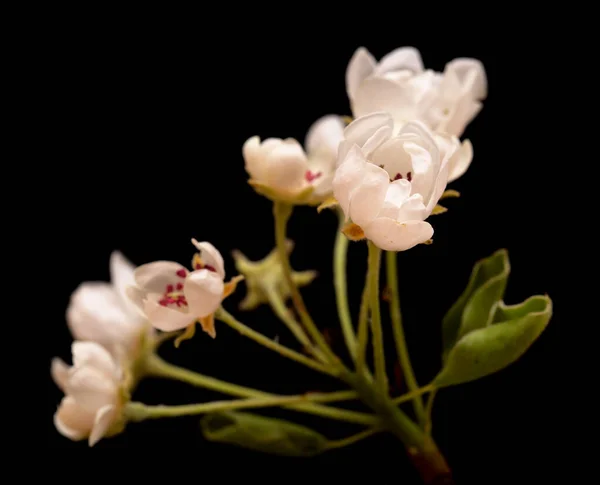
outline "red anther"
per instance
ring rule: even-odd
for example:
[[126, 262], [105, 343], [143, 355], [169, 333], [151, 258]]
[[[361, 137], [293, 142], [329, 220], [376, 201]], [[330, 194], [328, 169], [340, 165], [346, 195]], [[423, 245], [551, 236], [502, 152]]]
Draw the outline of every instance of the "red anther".
[[182, 283], [178, 283], [176, 286], [176, 288], [179, 292], [180, 291], [183, 289], [183, 285]]
[[216, 270], [213, 266], [209, 265], [204, 265], [204, 269], [206, 269], [212, 272], [216, 272]]
[[185, 269], [181, 269], [176, 272], [176, 275], [182, 278], [185, 278], [187, 275], [187, 271]]
[[393, 181], [400, 180], [398, 179], [403, 179], [403, 176], [399, 173], [397, 173], [395, 177], [394, 176]]
[[168, 293], [172, 293], [174, 290], [174, 286], [172, 284], [168, 284], [167, 287], [166, 292]]
[[412, 179], [412, 173], [409, 171], [407, 174], [407, 180], [410, 182]]
[[318, 172], [314, 173], [309, 170], [305, 173], [305, 178], [308, 182], [312, 182], [313, 181], [322, 175], [322, 172]]

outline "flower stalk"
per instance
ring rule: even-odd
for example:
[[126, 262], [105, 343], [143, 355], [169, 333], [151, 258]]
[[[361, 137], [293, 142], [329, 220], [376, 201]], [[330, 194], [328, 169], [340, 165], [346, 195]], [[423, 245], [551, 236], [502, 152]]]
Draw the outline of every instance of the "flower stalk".
[[387, 395], [388, 387], [388, 381], [385, 366], [385, 358], [383, 336], [381, 324], [379, 284], [381, 253], [381, 249], [370, 241], [368, 242], [368, 284], [369, 304], [371, 312], [371, 326], [373, 339], [375, 378], [378, 386], [381, 392]]
[[[386, 266], [387, 280], [390, 297], [390, 310], [393, 334], [399, 361], [407, 387], [409, 392], [416, 393], [419, 388], [411, 363], [406, 343], [403, 327], [400, 305], [399, 292], [397, 273], [397, 254], [393, 252], [386, 252]], [[420, 394], [415, 394], [413, 401], [414, 411], [422, 426], [425, 422], [425, 412], [422, 399]]]

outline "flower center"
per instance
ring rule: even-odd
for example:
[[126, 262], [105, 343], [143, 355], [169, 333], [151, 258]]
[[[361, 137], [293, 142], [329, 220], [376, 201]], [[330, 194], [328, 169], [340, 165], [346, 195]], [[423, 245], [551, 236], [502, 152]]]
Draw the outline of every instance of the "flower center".
[[[413, 172], [409, 171], [406, 173], [406, 177], [405, 177], [400, 173], [396, 173], [396, 175], [392, 178], [390, 178], [390, 182], [391, 182], [405, 178], [410, 182], [412, 181], [412, 173]], [[379, 165], [379, 167], [385, 170], [385, 169], [384, 165]]]
[[307, 182], [311, 183], [312, 182], [316, 179], [319, 178], [322, 174], [322, 172], [313, 172], [309, 170], [307, 170], [305, 174], [305, 178]]
[[[182, 291], [183, 289], [183, 283], [177, 283], [176, 285], [170, 284], [167, 285], [165, 291], [161, 300], [159, 300], [159, 304], [166, 307], [172, 305], [179, 307], [188, 305], [186, 298]], [[181, 276], [180, 275], [181, 270], [177, 272], [177, 276]]]

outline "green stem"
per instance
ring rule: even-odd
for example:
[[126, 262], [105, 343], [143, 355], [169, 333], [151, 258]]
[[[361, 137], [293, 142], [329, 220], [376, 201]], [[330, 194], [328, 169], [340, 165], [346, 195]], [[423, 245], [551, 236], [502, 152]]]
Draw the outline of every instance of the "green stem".
[[336, 371], [300, 353], [286, 347], [255, 331], [237, 320], [222, 307], [215, 312], [215, 318], [222, 321], [243, 335], [253, 340], [267, 348], [276, 352], [283, 356], [300, 363], [320, 372], [334, 376]]
[[285, 280], [290, 289], [292, 300], [297, 311], [305, 328], [311, 337], [331, 362], [340, 366], [342, 365], [339, 359], [329, 347], [321, 333], [310, 316], [298, 288], [292, 278], [292, 269], [289, 260], [286, 248], [286, 229], [287, 223], [292, 213], [292, 206], [282, 202], [274, 202], [275, 236], [276, 244], [283, 270]]
[[343, 211], [338, 211], [340, 224], [337, 232], [334, 249], [334, 281], [336, 296], [337, 307], [343, 334], [348, 350], [352, 358], [356, 361], [357, 355], [357, 343], [356, 336], [353, 329], [350, 311], [348, 301], [346, 275], [347, 254], [349, 242], [348, 238], [342, 233], [341, 229], [345, 222], [345, 217]]
[[138, 402], [131, 402], [127, 404], [125, 409], [126, 415], [129, 420], [138, 422], [148, 419], [152, 419], [203, 414], [214, 412], [250, 408], [271, 407], [300, 402], [308, 400], [305, 396], [275, 396], [277, 397], [252, 398], [230, 401], [217, 401], [197, 404], [169, 406], [167, 405], [148, 405]]
[[267, 286], [266, 289], [268, 299], [271, 307], [274, 312], [302, 345], [323, 363], [328, 361], [320, 350], [314, 346], [299, 323], [294, 318], [292, 314], [288, 309], [279, 291], [271, 286]]
[[[405, 379], [408, 390], [411, 392], [418, 390], [419, 386], [412, 368], [404, 333], [400, 306], [398, 280], [397, 275], [397, 253], [393, 252], [386, 252], [386, 266], [387, 278], [390, 296], [390, 309], [393, 333], [400, 365]], [[424, 426], [425, 418], [425, 412], [422, 399], [417, 393], [413, 400], [413, 405], [415, 413], [418, 418], [420, 423]]]
[[[238, 397], [253, 397], [257, 398], [276, 397], [277, 395], [220, 380], [209, 376], [204, 375], [170, 364], [156, 355], [152, 355], [145, 361], [145, 375], [172, 379], [199, 387]], [[332, 419], [360, 424], [371, 425], [377, 423], [376, 417], [372, 415], [318, 404], [311, 402], [291, 404], [283, 406], [297, 411], [320, 416]], [[357, 395], [356, 391], [342, 391], [328, 394], [331, 400], [341, 401], [355, 399]]]
[[369, 297], [371, 313], [371, 325], [373, 337], [374, 358], [375, 366], [375, 378], [381, 392], [387, 395], [388, 391], [388, 384], [385, 366], [385, 359], [383, 337], [381, 324], [380, 305], [379, 280], [381, 257], [381, 250], [370, 241], [368, 243], [368, 277]]
[[380, 425], [394, 434], [409, 448], [423, 449], [425, 442], [425, 435], [421, 429], [390, 399], [388, 395], [381, 393], [377, 385], [370, 382], [363, 375], [344, 372], [341, 376], [342, 379], [356, 390], [361, 400], [375, 412], [380, 420]]
[[423, 387], [395, 398], [392, 400], [396, 405], [412, 400], [417, 396], [420, 396], [428, 392], [435, 392], [435, 387], [431, 384]]
[[382, 431], [383, 429], [379, 427], [373, 427], [360, 432], [345, 438], [337, 440], [330, 440], [327, 445], [327, 449], [334, 449], [348, 446], [371, 436], [377, 433]]
[[429, 436], [431, 436], [432, 430], [432, 415], [433, 405], [437, 389], [433, 389], [428, 399], [425, 411], [425, 433]]
[[368, 273], [365, 279], [365, 284], [362, 295], [359, 315], [358, 334], [358, 344], [356, 366], [357, 373], [362, 374], [367, 371], [366, 358], [366, 351], [368, 340], [368, 324], [369, 302], [369, 296]]

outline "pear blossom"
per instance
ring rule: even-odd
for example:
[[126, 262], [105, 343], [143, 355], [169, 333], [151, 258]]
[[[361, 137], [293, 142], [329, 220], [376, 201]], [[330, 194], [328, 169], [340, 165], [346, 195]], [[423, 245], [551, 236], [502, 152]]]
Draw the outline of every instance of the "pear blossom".
[[115, 251], [110, 256], [110, 270], [111, 282], [85, 282], [79, 285], [71, 296], [66, 315], [67, 324], [75, 340], [83, 340], [97, 342], [115, 355], [119, 352], [124, 352], [134, 361], [143, 343], [144, 337], [151, 335], [153, 331], [146, 318], [139, 313], [126, 294], [126, 288], [134, 283], [134, 265], [126, 259], [122, 253]]
[[482, 63], [478, 60], [470, 58], [458, 58], [446, 64], [443, 74], [424, 68], [419, 51], [412, 47], [401, 47], [385, 55], [378, 63], [367, 49], [360, 47], [355, 52], [348, 65], [346, 73], [346, 88], [355, 118], [374, 112], [383, 111], [389, 112], [393, 117], [398, 129], [405, 123], [415, 120], [421, 121], [434, 131], [441, 132], [460, 137], [468, 124], [472, 121], [482, 108], [482, 102], [487, 96], [487, 77]]
[[340, 163], [333, 182], [334, 195], [348, 220], [360, 227], [364, 236], [382, 249], [390, 251], [403, 251], [425, 242], [433, 236], [433, 227], [425, 220], [431, 214], [446, 187], [452, 159], [464, 156], [454, 138], [446, 137], [444, 145], [437, 143], [431, 132], [423, 123], [417, 122], [406, 123], [394, 136], [394, 121], [391, 114], [380, 112], [367, 115], [352, 122], [345, 130], [345, 139], [339, 147]]
[[51, 365], [51, 374], [55, 383], [65, 394], [54, 416], [54, 424], [59, 433], [74, 441], [88, 439], [89, 446], [93, 446], [102, 438], [116, 433], [122, 430], [124, 423], [122, 417], [124, 402], [123, 383], [124, 373], [122, 367], [106, 349], [96, 342], [75, 341], [72, 345], [73, 366], [69, 366], [59, 358], [54, 358]]
[[331, 185], [335, 171], [338, 145], [343, 139], [344, 122], [338, 115], [326, 115], [313, 123], [306, 136], [304, 149], [296, 139], [267, 138], [261, 142], [258, 136], [251, 137], [243, 145], [243, 154], [246, 170], [250, 176], [250, 183], [258, 190], [275, 199], [300, 202], [304, 200], [303, 195], [308, 194], [308, 200], [322, 200], [331, 194]]
[[192, 263], [193, 271], [189, 270], [179, 263], [170, 261], [158, 261], [142, 265], [136, 269], [134, 274], [135, 286], [128, 287], [128, 295], [155, 328], [164, 331], [172, 331], [188, 328], [188, 336], [193, 335], [196, 321], [199, 320], [204, 331], [214, 338], [216, 334], [213, 314], [219, 307], [223, 299], [233, 292], [240, 277], [233, 278], [229, 283], [224, 283], [225, 275], [224, 262], [221, 254], [210, 242], [200, 242], [192, 238], [192, 242], [199, 252], [195, 254]]

